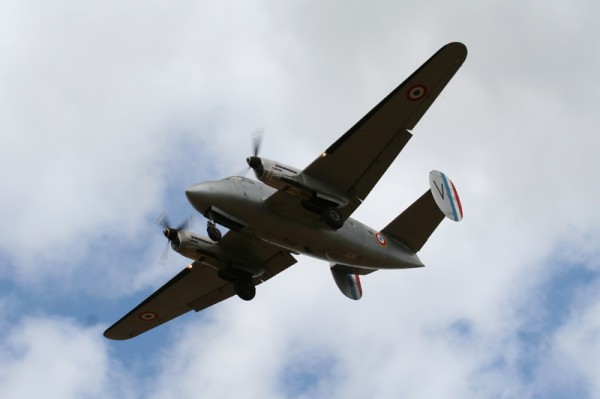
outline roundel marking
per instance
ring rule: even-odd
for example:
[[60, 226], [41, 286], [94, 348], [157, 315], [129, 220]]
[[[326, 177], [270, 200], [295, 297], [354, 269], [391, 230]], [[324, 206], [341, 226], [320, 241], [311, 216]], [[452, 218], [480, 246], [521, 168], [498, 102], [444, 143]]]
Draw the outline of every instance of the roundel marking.
[[427, 89], [424, 85], [420, 84], [416, 85], [415, 85], [408, 89], [407, 94], [407, 98], [412, 101], [415, 101], [420, 99], [424, 97], [427, 93]]
[[375, 233], [375, 237], [376, 237], [378, 243], [383, 246], [386, 246], [387, 243], [385, 238], [379, 233]]
[[139, 315], [139, 318], [144, 321], [150, 321], [154, 320], [159, 316], [155, 313], [153, 312], [144, 312]]

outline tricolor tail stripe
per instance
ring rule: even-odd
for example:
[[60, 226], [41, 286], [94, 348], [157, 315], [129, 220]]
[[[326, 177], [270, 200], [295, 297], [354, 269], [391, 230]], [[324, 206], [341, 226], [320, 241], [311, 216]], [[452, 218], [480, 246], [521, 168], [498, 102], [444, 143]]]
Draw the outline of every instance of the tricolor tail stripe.
[[[451, 195], [448, 196], [452, 211], [453, 215], [453, 220], [458, 222], [459, 218], [457, 212], [454, 198], [457, 198], [456, 191], [453, 185], [452, 190], [451, 190], [447, 179], [444, 173], [440, 172], [440, 174], [442, 177], [446, 190], [446, 192]], [[461, 219], [462, 217], [462, 208], [461, 210]]]
[[463, 218], [464, 216], [460, 199], [454, 185], [452, 181], [450, 181], [450, 183], [452, 187], [452, 192], [458, 206], [459, 214], [460, 212], [460, 217]]
[[356, 300], [360, 299], [362, 295], [362, 289], [359, 276], [358, 274], [348, 274], [349, 286], [350, 286], [352, 298]]

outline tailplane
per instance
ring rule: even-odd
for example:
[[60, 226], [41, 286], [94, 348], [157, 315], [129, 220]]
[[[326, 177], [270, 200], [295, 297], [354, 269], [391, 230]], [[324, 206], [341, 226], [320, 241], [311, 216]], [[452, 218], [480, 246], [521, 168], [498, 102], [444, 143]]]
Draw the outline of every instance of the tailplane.
[[463, 217], [462, 206], [457, 192], [453, 183], [444, 173], [437, 171], [431, 171], [429, 175], [430, 190], [426, 192], [402, 213], [383, 229], [382, 233], [392, 237], [408, 246], [416, 252], [420, 250], [433, 232], [441, 222], [445, 216], [454, 221], [460, 221]]

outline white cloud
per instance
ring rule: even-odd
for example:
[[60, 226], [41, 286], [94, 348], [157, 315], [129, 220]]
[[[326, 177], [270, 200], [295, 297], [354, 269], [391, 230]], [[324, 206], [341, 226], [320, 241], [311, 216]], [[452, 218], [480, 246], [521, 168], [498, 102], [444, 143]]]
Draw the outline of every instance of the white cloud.
[[2, 342], [0, 346], [0, 383], [4, 397], [31, 398], [35, 397], [58, 398], [106, 397], [110, 396], [129, 397], [127, 390], [119, 383], [118, 368], [116, 363], [110, 360], [105, 343], [101, 340], [99, 327], [81, 328], [67, 318], [42, 317], [26, 317], [4, 330]]
[[[324, 263], [300, 257], [300, 264], [259, 289], [257, 299], [250, 304], [232, 301], [203, 317], [172, 321], [173, 341], [164, 343], [156, 383], [135, 375], [118, 383], [119, 394], [137, 396], [134, 384], [154, 387], [155, 397], [188, 397], [202, 392], [225, 397], [235, 392], [249, 396], [390, 396], [433, 397], [530, 396], [518, 366], [522, 348], [514, 337], [530, 316], [527, 303], [539, 304], [531, 290], [548, 279], [548, 260], [562, 241], [572, 242], [570, 257], [579, 260], [585, 248], [596, 248], [600, 213], [595, 206], [600, 193], [595, 176], [600, 164], [595, 153], [598, 86], [592, 80], [600, 62], [593, 2], [511, 4], [504, 2], [489, 4], [308, 2], [247, 4], [233, 1], [215, 5], [155, 2], [81, 3], [65, 1], [49, 5], [12, 0], [0, 16], [0, 129], [1, 245], [7, 258], [0, 275], [27, 288], [36, 283], [57, 292], [109, 297], [163, 282], [170, 269], [147, 266], [161, 253], [160, 236], [152, 240], [151, 221], [164, 207], [186, 206], [182, 190], [187, 184], [238, 172], [250, 148], [249, 133], [260, 126], [267, 130], [262, 154], [302, 168], [446, 42], [462, 39], [471, 51], [465, 65], [414, 131], [414, 138], [356, 215], [374, 228], [384, 225], [427, 188], [427, 171], [436, 168], [449, 172], [461, 193], [466, 217], [461, 224], [444, 223], [420, 255], [429, 267], [422, 270], [373, 274], [362, 279], [366, 294], [360, 303], [349, 302], [338, 293]], [[2, 378], [14, 392], [37, 388], [19, 382], [25, 372], [35, 372], [64, 346], [67, 353], [47, 377], [63, 382], [64, 396], [99, 395], [115, 380], [106, 369], [120, 351], [106, 352], [95, 329], [82, 329], [65, 319], [27, 318], [9, 332], [2, 350]], [[566, 369], [559, 361], [573, 365], [562, 381], [588, 384], [593, 394], [596, 349], [594, 291], [549, 340], [555, 360], [544, 360], [536, 383], [542, 384]], [[82, 354], [102, 371], [84, 388], [82, 381], [89, 376]], [[322, 367], [325, 377], [310, 371]]]

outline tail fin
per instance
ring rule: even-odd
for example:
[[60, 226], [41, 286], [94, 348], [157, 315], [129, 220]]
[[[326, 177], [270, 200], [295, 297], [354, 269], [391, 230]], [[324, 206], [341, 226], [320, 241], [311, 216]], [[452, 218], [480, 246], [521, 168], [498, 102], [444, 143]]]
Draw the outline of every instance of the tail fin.
[[359, 274], [353, 273], [348, 273], [345, 269], [343, 265], [332, 265], [330, 269], [335, 282], [338, 287], [343, 294], [347, 297], [354, 300], [359, 300], [362, 296], [362, 288], [360, 280]]
[[462, 206], [457, 192], [453, 183], [444, 173], [437, 171], [431, 171], [429, 177], [429, 182], [431, 191], [433, 194], [434, 199], [439, 208], [444, 214], [446, 216], [452, 220], [457, 222], [463, 219]]
[[399, 241], [403, 242], [416, 252], [420, 250], [433, 232], [441, 222], [445, 216], [454, 221], [459, 221], [463, 218], [462, 208], [459, 197], [454, 185], [446, 175], [438, 171], [431, 171], [429, 177], [430, 189], [426, 192], [416, 201], [382, 230], [383, 233], [394, 238]]

